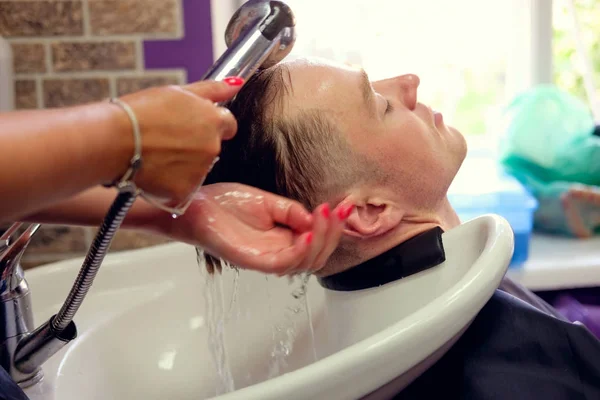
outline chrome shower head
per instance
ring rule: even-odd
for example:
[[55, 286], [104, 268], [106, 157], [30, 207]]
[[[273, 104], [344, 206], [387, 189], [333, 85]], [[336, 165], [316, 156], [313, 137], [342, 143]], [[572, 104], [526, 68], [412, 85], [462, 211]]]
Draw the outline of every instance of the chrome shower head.
[[290, 8], [284, 3], [280, 1], [258, 0], [250, 0], [237, 10], [231, 19], [226, 30], [225, 39], [227, 46], [231, 47], [235, 40], [244, 35], [248, 30], [260, 25], [259, 29], [267, 39], [274, 40], [279, 34], [279, 42], [277, 47], [273, 49], [266, 60], [265, 59], [260, 67], [267, 68], [281, 61], [289, 54], [295, 42], [295, 21], [294, 16]]
[[276, 64], [288, 55], [295, 42], [295, 18], [289, 6], [281, 1], [259, 0], [249, 0], [234, 13], [226, 29], [225, 38], [228, 48], [207, 73], [202, 80], [220, 80], [229, 76], [237, 76], [247, 79], [259, 68], [267, 68]]

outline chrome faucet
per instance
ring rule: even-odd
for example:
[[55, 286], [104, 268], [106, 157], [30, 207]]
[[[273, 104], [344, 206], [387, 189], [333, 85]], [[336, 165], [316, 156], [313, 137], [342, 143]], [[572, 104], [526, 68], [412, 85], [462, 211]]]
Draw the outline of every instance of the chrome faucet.
[[19, 237], [14, 240], [22, 223], [14, 223], [0, 238], [0, 364], [23, 389], [33, 385], [43, 379], [42, 364], [78, 335], [75, 325], [72, 321], [63, 331], [57, 332], [52, 326], [52, 318], [35, 330], [31, 301], [31, 294], [20, 263], [23, 253], [41, 225], [37, 224], [29, 225]]

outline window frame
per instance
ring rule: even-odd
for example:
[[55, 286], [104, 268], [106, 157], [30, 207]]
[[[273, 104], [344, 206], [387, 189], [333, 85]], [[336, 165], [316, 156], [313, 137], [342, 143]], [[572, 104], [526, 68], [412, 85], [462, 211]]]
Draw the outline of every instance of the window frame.
[[223, 54], [226, 49], [226, 44], [224, 38], [224, 34], [230, 19], [234, 12], [245, 2], [242, 0], [211, 0], [211, 25], [212, 35], [213, 63]]
[[507, 93], [509, 98], [519, 92], [540, 84], [548, 84], [553, 82], [553, 53], [552, 49], [553, 33], [553, 0], [512, 0], [516, 23], [510, 24], [516, 28], [510, 30], [513, 53], [509, 59], [509, 64], [507, 74]]

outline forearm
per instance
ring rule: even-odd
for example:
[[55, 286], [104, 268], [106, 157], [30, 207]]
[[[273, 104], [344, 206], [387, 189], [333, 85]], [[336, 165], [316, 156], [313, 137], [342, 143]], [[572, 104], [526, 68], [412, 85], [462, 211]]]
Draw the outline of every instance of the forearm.
[[[80, 194], [51, 206], [41, 211], [28, 215], [20, 220], [24, 221], [51, 224], [91, 226], [99, 226], [117, 195], [117, 190], [98, 187], [86, 191]], [[167, 213], [157, 209], [138, 197], [124, 220], [122, 228], [131, 229], [150, 230], [156, 232], [160, 230], [160, 222], [168, 217]]]
[[104, 103], [97, 103], [83, 106], [51, 110], [24, 111], [0, 114], [0, 217], [0, 221], [9, 221], [42, 209], [90, 188], [115, 178], [125, 171], [133, 148], [133, 140], [127, 116], [116, 106]]

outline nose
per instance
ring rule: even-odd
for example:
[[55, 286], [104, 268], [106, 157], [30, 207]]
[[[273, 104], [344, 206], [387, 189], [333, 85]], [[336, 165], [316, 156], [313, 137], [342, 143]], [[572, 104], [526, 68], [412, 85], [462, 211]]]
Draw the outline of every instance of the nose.
[[400, 87], [400, 91], [403, 103], [412, 111], [416, 106], [417, 100], [417, 90], [420, 84], [420, 79], [417, 75], [413, 74], [407, 74], [395, 78], [397, 83]]
[[414, 74], [407, 74], [373, 83], [374, 88], [382, 93], [385, 93], [396, 98], [405, 105], [408, 109], [412, 110], [416, 107], [417, 101], [417, 90], [420, 83], [420, 78]]

